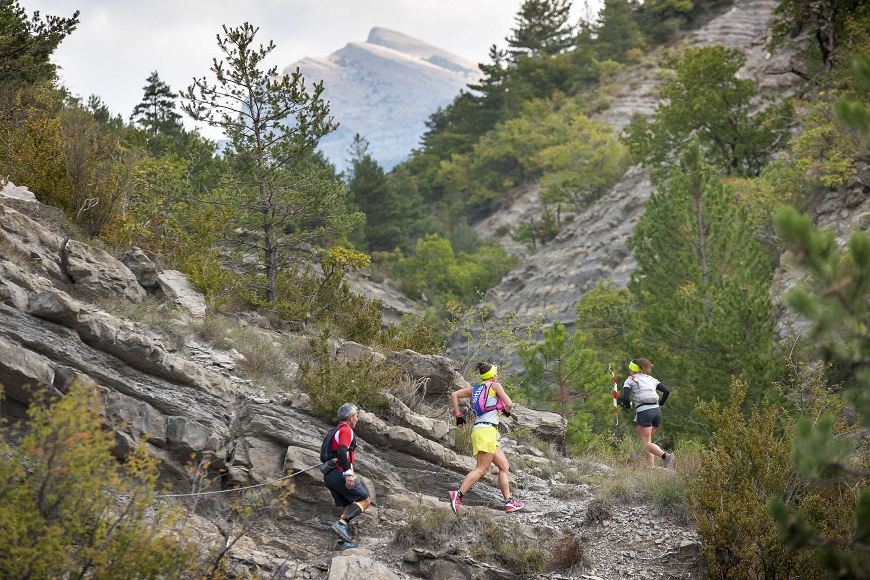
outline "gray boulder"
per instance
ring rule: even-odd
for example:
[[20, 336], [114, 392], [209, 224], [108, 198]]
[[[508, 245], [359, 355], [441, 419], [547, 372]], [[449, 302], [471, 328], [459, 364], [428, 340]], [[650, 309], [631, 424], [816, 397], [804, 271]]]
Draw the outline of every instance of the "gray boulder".
[[408, 377], [417, 384], [421, 392], [425, 395], [442, 396], [460, 388], [470, 386], [456, 370], [457, 362], [445, 357], [436, 355], [423, 355], [407, 349], [402, 351], [390, 353], [387, 358], [389, 363], [399, 366]]
[[196, 290], [183, 273], [175, 270], [164, 270], [157, 275], [159, 286], [164, 295], [187, 312], [196, 319], [201, 319], [205, 316], [207, 309], [206, 303], [204, 297]]
[[109, 296], [121, 297], [133, 302], [139, 302], [146, 296], [146, 292], [132, 272], [121, 262], [107, 252], [79, 241], [70, 239], [64, 244], [61, 255], [65, 270], [75, 286], [85, 297], [94, 298]]
[[0, 196], [25, 201], [36, 202], [36, 197], [26, 186], [17, 186], [9, 180], [0, 189]]
[[144, 251], [135, 247], [121, 254], [120, 260], [135, 276], [141, 286], [149, 290], [155, 290], [159, 288], [158, 274], [159, 270], [156, 264], [148, 258]]

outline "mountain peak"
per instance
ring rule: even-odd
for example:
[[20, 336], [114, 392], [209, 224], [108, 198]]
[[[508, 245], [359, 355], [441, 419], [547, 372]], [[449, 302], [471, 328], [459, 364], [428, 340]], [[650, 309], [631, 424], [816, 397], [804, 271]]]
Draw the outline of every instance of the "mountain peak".
[[375, 27], [370, 30], [366, 43], [378, 44], [384, 46], [389, 46], [393, 43], [409, 43], [423, 44], [422, 42], [414, 38], [396, 31], [381, 27]]
[[438, 66], [457, 72], [478, 71], [478, 66], [474, 63], [457, 56], [443, 49], [431, 45], [425, 42], [396, 31], [381, 27], [373, 27], [368, 36], [367, 43], [392, 49], [407, 55], [414, 56]]
[[479, 80], [480, 70], [476, 65], [447, 51], [401, 33], [381, 27], [374, 27], [365, 42], [352, 42], [325, 58], [307, 57], [285, 69], [291, 71], [298, 67], [309, 80], [324, 82], [324, 98], [330, 102], [330, 112], [340, 124], [339, 129], [320, 140], [319, 149], [340, 171], [346, 167], [348, 148], [357, 132], [369, 141], [371, 154], [387, 171], [406, 158], [419, 142], [426, 129], [425, 120], [440, 107], [446, 106], [469, 84]]

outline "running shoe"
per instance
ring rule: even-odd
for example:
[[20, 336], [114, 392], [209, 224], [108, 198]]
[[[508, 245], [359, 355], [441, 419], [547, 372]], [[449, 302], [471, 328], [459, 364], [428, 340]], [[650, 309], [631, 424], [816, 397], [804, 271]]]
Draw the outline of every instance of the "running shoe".
[[357, 548], [359, 544], [342, 540], [335, 543], [335, 548], [340, 550], [347, 549]]
[[349, 534], [347, 524], [341, 522], [341, 521], [337, 521], [332, 524], [331, 528], [340, 538], [346, 542], [352, 542], [352, 538]]
[[462, 497], [458, 491], [451, 491], [449, 492], [451, 504], [451, 509], [457, 517], [459, 514], [459, 509], [462, 502]]
[[667, 454], [667, 453], [663, 455], [664, 467], [667, 468], [673, 468], [674, 464], [674, 459], [675, 457], [673, 453]]
[[505, 503], [505, 512], [510, 513], [523, 509], [525, 506], [525, 504], [516, 500], [511, 497]]

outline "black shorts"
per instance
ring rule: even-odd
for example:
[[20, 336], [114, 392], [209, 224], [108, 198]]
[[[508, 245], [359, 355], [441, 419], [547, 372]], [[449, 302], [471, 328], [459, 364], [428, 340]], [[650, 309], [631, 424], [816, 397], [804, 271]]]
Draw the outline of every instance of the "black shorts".
[[635, 420], [638, 426], [645, 427], [653, 427], [658, 428], [661, 424], [662, 418], [661, 407], [653, 407], [637, 413]]
[[336, 507], [345, 507], [353, 503], [367, 499], [369, 495], [361, 483], [357, 480], [352, 489], [347, 489], [345, 485], [345, 479], [340, 469], [336, 468], [331, 470], [324, 477], [324, 483], [329, 490], [334, 500]]

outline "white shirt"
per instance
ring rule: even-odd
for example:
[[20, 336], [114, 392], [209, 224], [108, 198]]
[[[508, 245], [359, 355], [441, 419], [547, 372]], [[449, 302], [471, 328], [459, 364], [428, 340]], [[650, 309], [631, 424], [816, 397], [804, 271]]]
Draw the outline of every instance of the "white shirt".
[[653, 377], [641, 372], [630, 376], [626, 380], [623, 388], [629, 388], [631, 391], [631, 395], [637, 406], [654, 404], [658, 405], [659, 398], [656, 389], [659, 381]]

